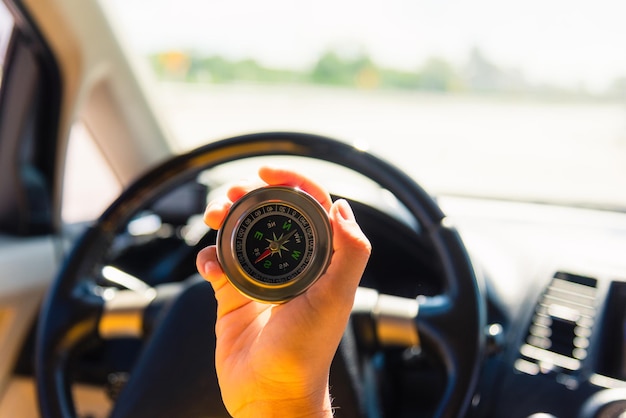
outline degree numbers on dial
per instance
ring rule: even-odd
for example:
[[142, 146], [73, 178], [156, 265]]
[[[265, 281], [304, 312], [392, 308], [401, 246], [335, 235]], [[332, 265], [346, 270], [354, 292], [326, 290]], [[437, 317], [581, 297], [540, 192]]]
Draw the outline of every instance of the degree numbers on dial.
[[299, 211], [284, 204], [267, 204], [256, 209], [244, 218], [237, 232], [235, 247], [239, 262], [244, 270], [254, 279], [264, 283], [283, 283], [289, 281], [301, 273], [311, 259], [314, 247], [315, 237], [309, 222]]

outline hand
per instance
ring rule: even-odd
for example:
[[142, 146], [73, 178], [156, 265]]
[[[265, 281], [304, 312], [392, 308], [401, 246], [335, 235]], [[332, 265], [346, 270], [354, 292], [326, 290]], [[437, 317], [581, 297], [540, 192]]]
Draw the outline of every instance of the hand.
[[[332, 411], [328, 385], [330, 365], [347, 324], [352, 307], [356, 290], [370, 255], [371, 246], [356, 222], [351, 208], [344, 199], [333, 203], [326, 189], [296, 172], [283, 169], [264, 167], [259, 170], [261, 180], [270, 185], [287, 185], [301, 188], [319, 201], [329, 214], [333, 231], [333, 255], [327, 271], [304, 293], [284, 304], [274, 305], [255, 302], [240, 294], [226, 278], [217, 260], [215, 246], [210, 246], [200, 251], [197, 257], [197, 268], [201, 275], [212, 284], [218, 304], [215, 330], [217, 338], [215, 362], [223, 400], [229, 412], [236, 417], [332, 417]], [[229, 189], [225, 198], [210, 203], [205, 212], [205, 222], [213, 229], [219, 229], [232, 203], [255, 187], [241, 184]]]

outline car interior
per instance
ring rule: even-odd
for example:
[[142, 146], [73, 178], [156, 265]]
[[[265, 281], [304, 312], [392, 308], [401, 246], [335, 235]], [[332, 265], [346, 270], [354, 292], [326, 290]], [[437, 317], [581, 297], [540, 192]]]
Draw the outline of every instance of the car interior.
[[[445, 95], [424, 76], [419, 92], [377, 87], [371, 72], [359, 73], [356, 90], [340, 86], [338, 79], [320, 87], [302, 87], [291, 73], [288, 86], [259, 82], [220, 82], [216, 74], [185, 81], [179, 73], [191, 74], [182, 54], [137, 53], [136, 35], [149, 44], [159, 32], [172, 45], [196, 21], [207, 23], [192, 35], [228, 46], [257, 36], [243, 31], [246, 22], [301, 42], [295, 52], [316, 36], [293, 29], [321, 14], [352, 28], [338, 13], [345, 8], [356, 21], [369, 10], [382, 22], [392, 3], [426, 15], [434, 10], [458, 23], [474, 8], [499, 33], [508, 22], [491, 20], [490, 10], [515, 20], [504, 6], [485, 0], [451, 10], [432, 2], [364, 3], [359, 10], [337, 4], [336, 9], [269, 2], [266, 11], [286, 24], [282, 30], [267, 20], [260, 2], [191, 6], [192, 1], [1, 0], [0, 11], [0, 417], [226, 417], [214, 366], [216, 303], [211, 286], [197, 274], [196, 253], [216, 241], [217, 233], [202, 222], [206, 204], [237, 180], [253, 177], [262, 163], [295, 167], [326, 186], [334, 199], [348, 199], [373, 251], [355, 298], [351, 318], [331, 367], [330, 384], [336, 417], [497, 417], [616, 418], [626, 416], [626, 71], [626, 53], [611, 61], [620, 65], [621, 77], [604, 96], [576, 83], [574, 90], [538, 87], [530, 93], [499, 96], [491, 90], [464, 91], [457, 80]], [[598, 5], [589, 12], [577, 3], [562, 2], [557, 10], [531, 1], [533, 23], [561, 22], [563, 29], [581, 30], [580, 49], [619, 51], [620, 14]], [[610, 42], [584, 44], [599, 23]], [[496, 72], [474, 48], [473, 57], [494, 79]], [[376, 37], [387, 36], [380, 27], [362, 24]], [[263, 42], [263, 47], [281, 54], [280, 43]], [[161, 16], [170, 16], [152, 33], [148, 28]], [[161, 80], [156, 69], [175, 69]], [[444, 28], [452, 39], [460, 36], [452, 26]], [[601, 65], [599, 55], [579, 58]], [[276, 4], [294, 13], [280, 17]], [[449, 70], [438, 60], [437, 77]], [[556, 56], [571, 47], [563, 45], [551, 51]], [[256, 68], [244, 59], [237, 68]], [[589, 26], [576, 26], [577, 15]]]

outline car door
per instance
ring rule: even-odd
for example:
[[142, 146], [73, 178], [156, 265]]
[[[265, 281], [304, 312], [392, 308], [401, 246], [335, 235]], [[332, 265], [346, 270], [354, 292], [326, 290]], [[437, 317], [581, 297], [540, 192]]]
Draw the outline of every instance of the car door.
[[58, 269], [61, 250], [54, 223], [53, 204], [55, 194], [56, 144], [56, 126], [59, 94], [59, 84], [53, 61], [34, 33], [26, 31], [19, 23], [21, 18], [17, 10], [0, 1], [0, 62], [2, 66], [0, 90], [0, 359], [0, 416], [5, 407], [7, 396], [21, 386], [13, 377], [23, 343], [33, 330], [39, 305], [46, 289]]
[[92, 222], [117, 195], [123, 186], [149, 167], [173, 152], [164, 132], [130, 66], [98, 2], [52, 2], [0, 0], [0, 188], [0, 359], [0, 416], [38, 417], [32, 350], [39, 307], [49, 286], [56, 276], [69, 250], [88, 222]]

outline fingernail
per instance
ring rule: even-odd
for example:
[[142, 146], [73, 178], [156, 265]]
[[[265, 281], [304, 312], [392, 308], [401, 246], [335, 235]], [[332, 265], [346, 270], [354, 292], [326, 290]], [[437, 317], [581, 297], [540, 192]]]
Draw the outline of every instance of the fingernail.
[[355, 221], [355, 217], [351, 207], [349, 203], [344, 199], [340, 199], [336, 201], [336, 203], [337, 207], [342, 218], [347, 221]]

